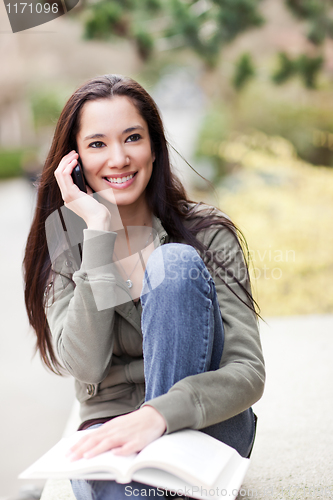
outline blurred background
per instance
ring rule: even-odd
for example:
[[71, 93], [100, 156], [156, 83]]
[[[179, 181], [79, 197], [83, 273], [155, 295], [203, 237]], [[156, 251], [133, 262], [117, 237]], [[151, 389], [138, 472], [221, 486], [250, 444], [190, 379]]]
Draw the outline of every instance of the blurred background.
[[[172, 160], [192, 199], [206, 201], [218, 206], [233, 219], [247, 239], [254, 294], [264, 318], [332, 314], [333, 310], [333, 218], [333, 4], [324, 0], [233, 0], [82, 0], [71, 12], [49, 23], [15, 34], [11, 32], [4, 5], [0, 3], [0, 144], [1, 304], [0, 368], [5, 390], [1, 415], [2, 428], [10, 429], [1, 435], [0, 500], [40, 497], [31, 485], [22, 486], [15, 476], [60, 437], [73, 401], [72, 382], [47, 373], [33, 354], [34, 340], [25, 317], [21, 268], [24, 246], [34, 209], [36, 184], [51, 142], [57, 119], [64, 104], [75, 88], [97, 74], [118, 73], [135, 78], [152, 94], [161, 110], [172, 149]], [[182, 155], [198, 173], [194, 172], [181, 157]]]

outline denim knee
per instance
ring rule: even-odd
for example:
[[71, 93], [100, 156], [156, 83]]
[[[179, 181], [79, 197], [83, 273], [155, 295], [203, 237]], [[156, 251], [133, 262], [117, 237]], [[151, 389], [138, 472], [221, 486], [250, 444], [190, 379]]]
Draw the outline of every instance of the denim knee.
[[192, 246], [179, 243], [170, 243], [161, 246], [154, 250], [148, 260], [143, 285], [142, 295], [160, 286], [172, 286], [175, 291], [180, 290], [189, 282], [192, 283], [202, 279], [207, 282], [212, 279], [210, 274], [198, 253]]

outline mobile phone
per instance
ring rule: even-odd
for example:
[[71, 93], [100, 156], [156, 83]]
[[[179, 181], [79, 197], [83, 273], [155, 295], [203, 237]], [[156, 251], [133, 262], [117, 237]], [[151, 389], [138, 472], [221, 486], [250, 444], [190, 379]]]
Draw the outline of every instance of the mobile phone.
[[78, 159], [77, 164], [73, 170], [71, 175], [72, 175], [73, 182], [78, 186], [80, 190], [86, 193], [87, 193], [87, 190], [83, 172], [82, 167]]

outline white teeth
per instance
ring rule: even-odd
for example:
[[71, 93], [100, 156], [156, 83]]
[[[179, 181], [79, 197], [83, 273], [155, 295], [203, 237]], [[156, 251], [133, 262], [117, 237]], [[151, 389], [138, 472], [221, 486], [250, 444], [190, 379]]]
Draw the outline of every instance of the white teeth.
[[107, 178], [108, 181], [112, 183], [115, 183], [120, 184], [125, 182], [132, 178], [133, 178], [134, 174], [124, 177], [112, 178]]

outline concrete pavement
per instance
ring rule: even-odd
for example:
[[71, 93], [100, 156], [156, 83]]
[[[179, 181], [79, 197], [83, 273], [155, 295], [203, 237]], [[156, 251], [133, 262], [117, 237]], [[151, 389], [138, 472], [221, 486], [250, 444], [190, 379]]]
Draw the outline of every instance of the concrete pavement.
[[258, 432], [250, 467], [239, 496], [243, 500], [254, 498], [261, 500], [308, 500], [333, 498], [333, 365], [332, 361], [333, 347], [333, 315], [312, 316], [277, 318], [267, 319], [268, 325], [261, 324], [261, 336], [267, 370], [267, 381], [264, 397], [253, 407], [258, 416]]
[[1, 278], [0, 299], [1, 324], [0, 329], [0, 378], [1, 382], [0, 443], [1, 454], [0, 463], [0, 500], [16, 498], [23, 484], [16, 476], [55, 443], [61, 436], [72, 405], [74, 396], [73, 383], [70, 378], [61, 378], [47, 372], [42, 366], [38, 356], [33, 357], [35, 339], [29, 328], [24, 306], [22, 276], [21, 267], [24, 247], [31, 220], [34, 200], [34, 190], [24, 179], [0, 182], [0, 274]]

